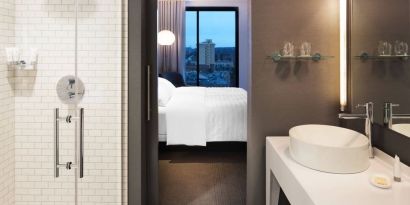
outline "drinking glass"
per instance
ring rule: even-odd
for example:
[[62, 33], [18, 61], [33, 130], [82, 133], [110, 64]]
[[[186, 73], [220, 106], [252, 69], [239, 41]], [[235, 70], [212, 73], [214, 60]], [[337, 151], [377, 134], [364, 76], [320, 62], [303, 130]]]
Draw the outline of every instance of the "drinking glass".
[[300, 56], [311, 56], [311, 43], [307, 42], [303, 42], [301, 45], [300, 50]]
[[378, 54], [381, 56], [390, 56], [392, 52], [392, 46], [389, 42], [385, 41], [379, 41], [378, 48]]
[[282, 50], [282, 55], [285, 56], [295, 56], [294, 48], [294, 44], [291, 42], [285, 42]]
[[407, 55], [408, 51], [408, 44], [406, 42], [400, 41], [396, 40], [398, 41], [395, 41], [394, 48], [395, 55], [400, 56]]

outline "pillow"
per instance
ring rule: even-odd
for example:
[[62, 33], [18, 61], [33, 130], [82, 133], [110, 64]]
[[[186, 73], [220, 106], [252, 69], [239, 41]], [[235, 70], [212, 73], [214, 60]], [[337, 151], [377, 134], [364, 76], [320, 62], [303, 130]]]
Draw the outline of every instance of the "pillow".
[[168, 103], [172, 96], [175, 88], [176, 88], [171, 82], [163, 78], [159, 77], [158, 78], [158, 105], [164, 107], [165, 107], [167, 103]]

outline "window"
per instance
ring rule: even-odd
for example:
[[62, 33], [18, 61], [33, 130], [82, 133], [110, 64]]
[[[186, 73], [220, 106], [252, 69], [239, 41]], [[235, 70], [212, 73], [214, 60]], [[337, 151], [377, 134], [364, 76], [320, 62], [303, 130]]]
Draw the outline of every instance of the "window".
[[201, 7], [187, 7], [185, 15], [186, 23], [185, 78], [187, 85], [194, 86], [219, 87], [238, 87], [238, 53], [238, 9], [230, 7], [213, 7], [209, 8]]

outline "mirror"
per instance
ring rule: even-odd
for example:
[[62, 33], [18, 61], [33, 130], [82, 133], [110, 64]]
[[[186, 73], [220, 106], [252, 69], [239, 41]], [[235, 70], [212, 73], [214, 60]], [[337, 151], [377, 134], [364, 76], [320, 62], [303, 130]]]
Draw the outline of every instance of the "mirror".
[[396, 0], [392, 1], [380, 0], [356, 0], [351, 2], [350, 37], [350, 93], [351, 111], [355, 113], [361, 112], [360, 108], [355, 108], [355, 105], [370, 102], [374, 102], [374, 121], [409, 137], [410, 137], [410, 58], [409, 54], [410, 34], [410, 0]]

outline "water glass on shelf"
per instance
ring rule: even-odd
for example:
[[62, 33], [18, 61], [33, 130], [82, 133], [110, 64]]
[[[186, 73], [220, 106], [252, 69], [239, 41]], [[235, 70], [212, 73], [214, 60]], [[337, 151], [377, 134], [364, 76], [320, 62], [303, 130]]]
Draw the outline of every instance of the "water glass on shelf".
[[303, 42], [301, 45], [300, 50], [300, 56], [304, 57], [307, 56], [311, 56], [311, 43], [307, 42]]
[[378, 54], [381, 56], [390, 56], [392, 53], [392, 46], [389, 42], [385, 41], [379, 41], [378, 48]]
[[395, 41], [394, 47], [394, 51], [396, 56], [403, 56], [408, 54], [408, 44], [406, 42], [400, 41], [396, 40], [398, 41]]
[[292, 57], [295, 56], [294, 45], [292, 42], [285, 42], [282, 50], [282, 56]]
[[5, 48], [6, 52], [7, 64], [10, 65], [15, 65], [19, 63], [21, 59], [21, 52], [20, 48], [16, 47], [7, 47], [9, 48]]

